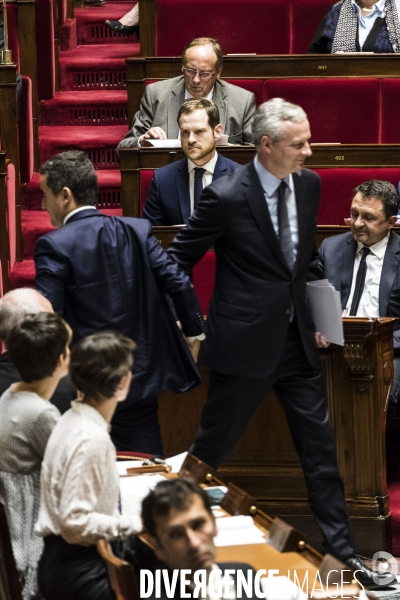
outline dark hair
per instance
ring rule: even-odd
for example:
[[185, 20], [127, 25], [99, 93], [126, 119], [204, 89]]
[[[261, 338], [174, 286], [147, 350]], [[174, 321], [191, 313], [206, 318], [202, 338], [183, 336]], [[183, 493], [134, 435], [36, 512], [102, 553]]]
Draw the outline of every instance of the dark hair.
[[29, 383], [49, 377], [54, 373], [60, 356], [64, 355], [72, 336], [71, 330], [67, 324], [59, 315], [54, 313], [41, 312], [36, 314], [28, 315], [18, 324], [11, 331], [7, 341], [7, 349], [10, 359], [24, 382]]
[[100, 401], [113, 397], [120, 383], [121, 379], [131, 371], [133, 364], [133, 357], [132, 353], [136, 346], [134, 342], [128, 338], [116, 333], [106, 331], [93, 334], [79, 341], [72, 350], [69, 370], [71, 379], [76, 388], [87, 397]]
[[70, 189], [77, 205], [81, 206], [90, 205], [95, 205], [97, 201], [98, 189], [97, 177], [93, 165], [84, 152], [73, 150], [56, 155], [40, 166], [40, 175], [47, 175], [47, 184], [54, 195], [58, 195], [65, 186]]
[[178, 123], [182, 114], [190, 114], [196, 110], [200, 110], [204, 109], [208, 117], [208, 123], [213, 130], [220, 123], [219, 116], [219, 111], [217, 106], [211, 101], [204, 98], [196, 99], [193, 98], [185, 102], [180, 108], [177, 119]]
[[182, 63], [185, 64], [185, 57], [186, 51], [190, 48], [198, 46], [210, 45], [212, 48], [216, 56], [216, 70], [223, 66], [223, 55], [221, 47], [219, 43], [215, 38], [204, 37], [200, 37], [194, 39], [186, 45], [183, 51], [182, 56]]
[[168, 480], [158, 483], [152, 491], [146, 496], [142, 502], [142, 520], [144, 527], [148, 533], [154, 537], [157, 537], [157, 533], [155, 517], [167, 515], [172, 508], [184, 511], [193, 503], [193, 496], [197, 496], [202, 500], [204, 507], [208, 513], [212, 514], [209, 500], [207, 495], [204, 490], [195, 483], [189, 479], [177, 478], [179, 479]]
[[353, 200], [357, 193], [361, 193], [364, 199], [369, 199], [376, 198], [382, 202], [383, 210], [386, 217], [388, 219], [393, 216], [398, 214], [399, 197], [396, 189], [390, 182], [372, 179], [357, 186], [353, 191]]

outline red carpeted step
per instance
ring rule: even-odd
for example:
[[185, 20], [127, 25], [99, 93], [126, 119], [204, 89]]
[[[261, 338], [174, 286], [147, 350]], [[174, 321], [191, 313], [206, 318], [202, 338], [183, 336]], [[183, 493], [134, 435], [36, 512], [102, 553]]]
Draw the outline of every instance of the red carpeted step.
[[[120, 209], [121, 205], [121, 174], [119, 170], [96, 170], [99, 186], [98, 207]], [[29, 183], [23, 186], [24, 190], [25, 209], [30, 210], [41, 210], [42, 194], [39, 186], [40, 182], [40, 175], [36, 172]]]
[[119, 125], [128, 124], [127, 103], [127, 92], [123, 90], [112, 90], [102, 91], [98, 90], [96, 91], [84, 91], [77, 93], [76, 91], [62, 92], [56, 92], [53, 100], [41, 101], [42, 121], [42, 125]]
[[25, 260], [15, 264], [10, 273], [9, 280], [10, 278], [10, 284], [12, 289], [23, 287], [34, 287], [35, 273], [35, 268], [33, 260]]
[[[51, 224], [50, 217], [47, 211], [42, 211], [23, 210], [21, 213], [21, 221], [23, 244], [23, 255], [25, 260], [33, 259], [35, 246], [38, 239], [43, 235], [55, 229]], [[101, 212], [110, 216], [122, 216], [122, 209], [106, 209], [102, 208]]]
[[77, 149], [85, 151], [96, 168], [101, 169], [118, 169], [119, 167], [115, 157], [115, 149], [120, 140], [124, 137], [128, 130], [127, 126], [116, 125], [114, 126], [104, 126], [98, 127], [90, 126], [84, 127], [76, 126], [72, 127], [52, 126], [47, 127], [43, 126], [39, 127], [39, 140], [40, 160], [43, 162], [58, 153], [73, 149]]
[[126, 89], [126, 57], [140, 55], [140, 44], [98, 44], [80, 46], [73, 50], [60, 52], [60, 63], [61, 87], [64, 91], [73, 90], [85, 91], [93, 89], [100, 90], [111, 90]]
[[77, 23], [77, 32], [78, 44], [120, 43], [132, 43], [137, 41], [136, 35], [122, 35], [114, 31], [105, 24], [105, 19], [117, 21], [133, 7], [133, 4], [130, 5], [113, 3], [105, 6], [80, 9], [75, 9], [75, 16]]

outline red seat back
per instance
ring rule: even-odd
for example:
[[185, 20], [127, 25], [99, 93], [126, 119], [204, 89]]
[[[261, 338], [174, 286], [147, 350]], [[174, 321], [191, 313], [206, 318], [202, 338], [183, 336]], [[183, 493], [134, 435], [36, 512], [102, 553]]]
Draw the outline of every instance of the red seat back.
[[140, 177], [139, 181], [140, 193], [140, 216], [142, 215], [144, 206], [147, 196], [148, 190], [150, 186], [154, 171], [154, 170], [145, 169], [141, 169], [139, 177]]
[[334, 2], [331, 0], [292, 0], [291, 36], [291, 54], [305, 54], [310, 46], [318, 27], [324, 15]]
[[186, 44], [194, 38], [204, 36], [217, 38], [221, 45], [224, 54], [235, 53], [255, 53], [259, 54], [278, 53], [288, 53], [290, 48], [290, 2], [286, 0], [253, 0], [249, 3], [237, 0], [156, 0], [156, 33], [155, 56], [180, 56]]
[[381, 112], [382, 118], [381, 143], [399, 143], [400, 119], [400, 79], [381, 79], [381, 93], [382, 101]]
[[350, 216], [350, 207], [354, 188], [363, 182], [372, 179], [378, 179], [388, 181], [394, 185], [396, 189], [400, 180], [400, 168], [345, 168], [331, 169], [327, 168], [325, 169], [313, 169], [321, 176], [321, 196], [317, 221], [319, 225], [344, 225], [343, 219]]
[[265, 101], [265, 95], [264, 82], [260, 79], [226, 79], [227, 82], [242, 88], [255, 94], [257, 106]]
[[311, 124], [312, 142], [317, 143], [378, 143], [380, 131], [380, 83], [378, 79], [335, 78], [299, 79], [279, 80], [273, 79], [265, 81], [266, 96], [268, 100], [275, 97], [280, 97], [301, 106], [307, 114]]

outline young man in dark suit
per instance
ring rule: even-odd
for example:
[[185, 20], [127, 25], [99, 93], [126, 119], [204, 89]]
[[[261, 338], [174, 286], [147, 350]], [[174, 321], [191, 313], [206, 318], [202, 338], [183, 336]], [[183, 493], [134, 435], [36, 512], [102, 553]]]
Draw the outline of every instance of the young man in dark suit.
[[274, 390], [284, 410], [303, 469], [311, 508], [322, 531], [324, 549], [355, 570], [362, 570], [357, 575], [365, 586], [381, 587], [382, 581], [355, 556], [351, 529], [344, 496], [343, 484], [338, 472], [333, 429], [329, 421], [326, 395], [317, 347], [326, 343], [316, 331], [306, 296], [306, 286], [310, 265], [318, 256], [315, 247], [315, 229], [320, 190], [319, 176], [304, 168], [305, 159], [311, 155], [309, 122], [303, 109], [278, 98], [262, 104], [253, 117], [252, 132], [258, 155], [251, 163], [209, 186], [204, 190], [199, 204], [187, 227], [180, 232], [169, 248], [169, 253], [187, 273], [214, 243], [217, 267], [214, 289], [207, 320], [207, 335], [201, 349], [200, 360], [211, 368], [209, 395], [191, 452], [214, 468], [218, 467], [237, 442], [257, 407], [269, 389]]
[[148, 219], [154, 225], [170, 225], [187, 224], [188, 219], [195, 209], [200, 198], [202, 189], [207, 185], [240, 167], [239, 164], [218, 154], [216, 150], [216, 143], [222, 132], [222, 126], [219, 120], [219, 112], [217, 106], [211, 101], [202, 98], [189, 100], [183, 104], [178, 113], [178, 121], [181, 137], [182, 148], [186, 158], [161, 168], [154, 171], [153, 178], [147, 196], [143, 212], [143, 217]]
[[117, 449], [157, 454], [162, 452], [162, 448], [157, 416], [157, 394], [170, 388], [177, 392], [184, 392], [199, 384], [200, 378], [187, 346], [163, 294], [168, 294], [172, 300], [184, 333], [188, 336], [196, 336], [203, 331], [203, 320], [200, 308], [189, 277], [171, 260], [151, 233], [151, 225], [146, 220], [106, 216], [95, 208], [97, 197], [97, 178], [92, 163], [82, 152], [70, 151], [55, 156], [41, 167], [41, 188], [43, 192], [43, 208], [50, 213], [52, 224], [60, 228], [41, 237], [35, 247], [36, 286], [51, 302], [55, 311], [60, 312], [73, 330], [73, 343], [96, 331], [113, 330], [133, 339], [137, 346], [132, 382], [127, 399], [116, 412], [112, 422], [111, 435]]
[[[328, 279], [341, 295], [342, 307], [344, 316], [372, 317], [387, 316], [398, 317], [400, 313], [400, 237], [391, 230], [397, 220], [399, 198], [395, 187], [387, 181], [371, 180], [361, 184], [355, 188], [351, 206], [350, 232], [326, 238], [320, 246], [319, 276]], [[400, 334], [399, 325], [395, 324], [394, 339], [394, 379], [387, 414], [387, 427], [394, 416], [400, 392]]]
[[[161, 562], [161, 567], [166, 566], [169, 571], [162, 577], [162, 581], [167, 574], [170, 585], [178, 573], [175, 589], [167, 592], [163, 582], [160, 587], [160, 595], [156, 595], [154, 585], [152, 595], [148, 596], [145, 589], [146, 577], [140, 577], [141, 584], [140, 597], [161, 598], [165, 600], [172, 597], [177, 600], [182, 598], [180, 576], [185, 577], [186, 587], [182, 578], [182, 586], [189, 597], [212, 597], [212, 591], [222, 587], [224, 598], [236, 599], [238, 571], [247, 579], [249, 570], [252, 583], [250, 596], [243, 592], [240, 596], [251, 600], [257, 597], [254, 587], [255, 572], [249, 564], [236, 562], [219, 564], [215, 563], [216, 551], [214, 541], [217, 531], [215, 520], [206, 492], [191, 480], [175, 479], [158, 483], [157, 485], [142, 502], [142, 517], [143, 525], [156, 556]], [[194, 593], [201, 580], [205, 587], [198, 589], [198, 596]], [[224, 595], [228, 587], [230, 594]]]

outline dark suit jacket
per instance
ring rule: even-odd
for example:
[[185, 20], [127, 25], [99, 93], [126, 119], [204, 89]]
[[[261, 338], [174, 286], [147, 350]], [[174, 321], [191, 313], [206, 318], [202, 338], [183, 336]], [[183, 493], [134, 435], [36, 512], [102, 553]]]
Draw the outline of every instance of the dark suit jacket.
[[[72, 400], [76, 399], [77, 393], [68, 375], [61, 379], [53, 395], [50, 400], [51, 403], [57, 407], [61, 414], [62, 414], [71, 408], [70, 404]], [[0, 355], [0, 396], [14, 383], [21, 381], [21, 377], [9, 358], [8, 352], [5, 352]]]
[[165, 300], [163, 293], [170, 294], [185, 334], [196, 335], [203, 331], [201, 310], [190, 280], [166, 254], [152, 234], [149, 221], [131, 218], [108, 217], [95, 210], [89, 209], [74, 214], [64, 226], [41, 237], [35, 247], [36, 286], [52, 303], [54, 310], [61, 313], [73, 329], [75, 342], [88, 334], [103, 330], [115, 330], [133, 339], [137, 345], [129, 401], [137, 401], [170, 388], [181, 392], [192, 388], [200, 382], [200, 377], [186, 345]]
[[[116, 154], [119, 161], [119, 149], [126, 147], [136, 147], [140, 136], [144, 134], [153, 126], [159, 126], [165, 131], [169, 139], [178, 139], [179, 127], [177, 121], [177, 116], [180, 108], [184, 102], [185, 92], [184, 77], [181, 75], [174, 78], [153, 83], [146, 86], [140, 105], [140, 110], [136, 113], [132, 127], [117, 147]], [[223, 126], [223, 133], [229, 136], [228, 142], [238, 144], [252, 143], [251, 122], [256, 106], [256, 100], [254, 94], [240, 87], [231, 84], [218, 78], [215, 83], [212, 100], [218, 108], [220, 116], [220, 122]]]
[[214, 289], [208, 315], [206, 340], [202, 344], [201, 360], [218, 372], [233, 376], [258, 379], [267, 377], [275, 372], [283, 350], [290, 319], [290, 309], [293, 301], [306, 357], [313, 368], [318, 368], [320, 363], [314, 340], [314, 326], [306, 296], [306, 282], [311, 259], [317, 256], [314, 244], [320, 184], [319, 176], [307, 169], [293, 175], [298, 212], [299, 240], [297, 259], [293, 273], [287, 266], [270, 217], [264, 193], [252, 162], [244, 167], [206, 187], [199, 204], [187, 227], [180, 232], [168, 249], [171, 255], [188, 273], [213, 243], [215, 248], [217, 265]]
[[[323, 278], [327, 278], [330, 282], [341, 295], [342, 309], [345, 308], [350, 294], [353, 275], [354, 261], [357, 248], [357, 243], [352, 233], [346, 233], [326, 238], [320, 246], [319, 276]], [[400, 270], [399, 266], [400, 254], [400, 237], [391, 231], [383, 261], [379, 292], [379, 316], [400, 317]], [[394, 345], [396, 350], [400, 351], [400, 334], [399, 325], [394, 325], [398, 328], [394, 333]]]
[[[143, 217], [148, 219], [154, 225], [169, 225], [186, 224], [190, 215], [190, 196], [188, 166], [186, 158], [161, 168], [154, 172], [144, 208]], [[232, 172], [241, 166], [239, 164], [218, 154], [218, 158], [214, 169], [213, 180], [214, 181]]]

